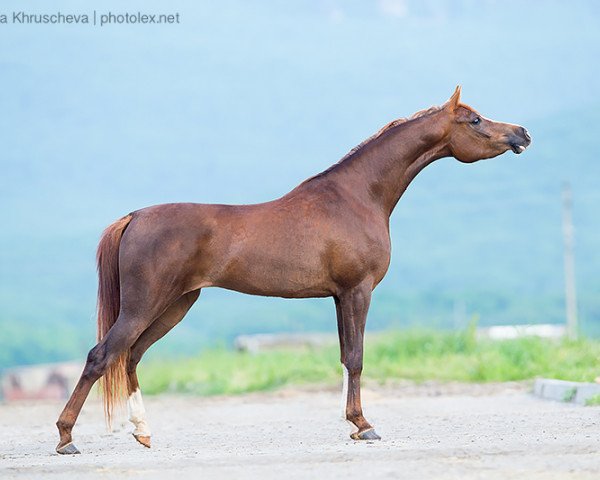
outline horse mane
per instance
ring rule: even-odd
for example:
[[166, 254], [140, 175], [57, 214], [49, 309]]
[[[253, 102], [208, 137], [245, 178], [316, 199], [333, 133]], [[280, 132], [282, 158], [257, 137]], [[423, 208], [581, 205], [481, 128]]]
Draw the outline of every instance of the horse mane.
[[439, 112], [443, 109], [443, 105], [441, 106], [433, 106], [416, 112], [410, 116], [399, 118], [388, 123], [374, 134], [363, 141], [352, 149], [337, 162], [322, 172], [306, 180], [303, 184], [309, 181], [324, 175], [335, 169], [347, 160], [365, 148], [366, 146], [374, 141], [390, 130], [398, 126], [423, 117]]
[[415, 112], [414, 114], [408, 117], [404, 117], [391, 121], [374, 134], [350, 150], [339, 162], [343, 161], [365, 147], [368, 144], [375, 140], [388, 131], [397, 126], [408, 122], [431, 114], [436, 113], [443, 108], [440, 106], [432, 106], [432, 107]]

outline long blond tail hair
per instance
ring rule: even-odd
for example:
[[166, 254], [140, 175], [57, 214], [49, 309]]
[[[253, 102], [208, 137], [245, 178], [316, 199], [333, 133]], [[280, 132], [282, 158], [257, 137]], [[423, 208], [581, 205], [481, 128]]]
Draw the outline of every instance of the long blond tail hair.
[[[99, 278], [97, 304], [97, 335], [98, 341], [102, 340], [116, 321], [120, 310], [119, 254], [119, 247], [123, 233], [133, 217], [129, 214], [115, 222], [106, 228], [101, 237], [97, 252], [97, 265]], [[129, 349], [119, 356], [117, 360], [109, 365], [100, 381], [106, 420], [108, 425], [111, 426], [113, 408], [115, 404], [121, 403], [127, 394], [127, 378], [126, 367], [129, 355]]]

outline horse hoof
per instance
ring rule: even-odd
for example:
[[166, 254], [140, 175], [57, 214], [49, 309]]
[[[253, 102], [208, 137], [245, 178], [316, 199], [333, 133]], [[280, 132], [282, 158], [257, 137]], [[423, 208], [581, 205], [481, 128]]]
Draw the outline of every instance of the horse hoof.
[[65, 455], [79, 454], [81, 453], [75, 446], [72, 442], [70, 442], [65, 445], [61, 446], [60, 444], [56, 447], [56, 451], [58, 454]]
[[357, 432], [353, 433], [350, 435], [352, 439], [357, 440], [381, 440], [381, 437], [377, 434], [373, 428], [371, 428], [361, 432]]
[[147, 448], [151, 448], [151, 437], [149, 436], [139, 435], [133, 434], [134, 438], [142, 445]]

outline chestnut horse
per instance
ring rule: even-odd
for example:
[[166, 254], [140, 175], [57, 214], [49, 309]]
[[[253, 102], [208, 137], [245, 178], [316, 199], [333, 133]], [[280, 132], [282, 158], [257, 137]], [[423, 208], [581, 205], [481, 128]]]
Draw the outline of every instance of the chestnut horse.
[[531, 138], [523, 127], [489, 120], [460, 102], [460, 86], [448, 101], [444, 104], [392, 122], [354, 149], [335, 165], [302, 183], [283, 197], [267, 203], [240, 206], [184, 203], [157, 205], [131, 213], [109, 226], [102, 235], [98, 249], [99, 290], [98, 295], [98, 344], [90, 351], [81, 377], [57, 422], [60, 438], [56, 451], [62, 454], [80, 453], [72, 442], [71, 431], [93, 384], [102, 377], [105, 408], [109, 420], [114, 403], [128, 396], [129, 417], [135, 427], [133, 435], [142, 444], [150, 448], [150, 436], [135, 367], [147, 349], [180, 322], [205, 287], [219, 287], [249, 294], [290, 298], [333, 297], [335, 303], [344, 381], [345, 418], [356, 428], [350, 437], [356, 440], [380, 439], [363, 415], [360, 397], [360, 378], [363, 366], [363, 335], [372, 292], [385, 275], [390, 261], [389, 217], [402, 194], [416, 175], [435, 159], [452, 156], [465, 164], [497, 156], [509, 150], [519, 154], [530, 144]]

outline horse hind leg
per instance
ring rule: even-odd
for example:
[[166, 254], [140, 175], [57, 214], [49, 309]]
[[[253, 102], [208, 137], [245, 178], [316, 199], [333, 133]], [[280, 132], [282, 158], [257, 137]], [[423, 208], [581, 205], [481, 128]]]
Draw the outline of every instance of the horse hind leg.
[[139, 443], [147, 448], [151, 448], [151, 432], [147, 422], [146, 413], [136, 371], [138, 365], [142, 357], [149, 347], [165, 335], [183, 319], [200, 294], [200, 290], [195, 290], [182, 296], [173, 304], [144, 331], [134, 344], [131, 349], [127, 366], [128, 394], [129, 396], [127, 402], [129, 420], [134, 426], [133, 436]]
[[120, 313], [115, 323], [104, 338], [89, 352], [83, 372], [73, 392], [56, 423], [60, 436], [60, 440], [56, 450], [59, 454], [73, 454], [80, 453], [77, 448], [73, 445], [71, 432], [83, 405], [93, 385], [122, 354], [128, 351], [142, 333], [157, 315], [151, 312], [132, 316]]

